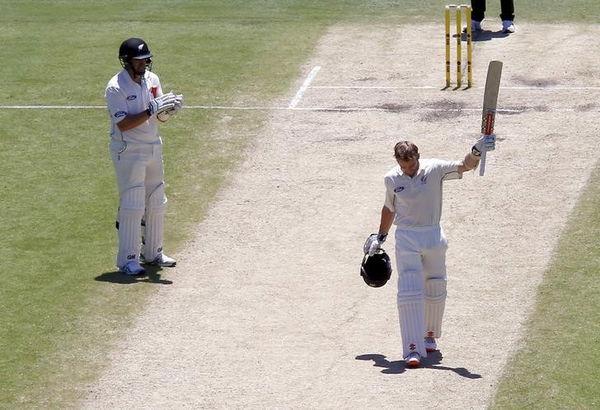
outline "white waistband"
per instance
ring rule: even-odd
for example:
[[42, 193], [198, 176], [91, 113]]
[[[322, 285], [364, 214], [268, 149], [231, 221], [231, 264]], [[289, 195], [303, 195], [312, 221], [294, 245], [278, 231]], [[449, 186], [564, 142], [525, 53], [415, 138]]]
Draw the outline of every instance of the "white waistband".
[[402, 226], [398, 225], [396, 229], [396, 230], [405, 231], [416, 231], [420, 232], [433, 230], [436, 229], [440, 229], [440, 224], [435, 224], [437, 225], [421, 226]]

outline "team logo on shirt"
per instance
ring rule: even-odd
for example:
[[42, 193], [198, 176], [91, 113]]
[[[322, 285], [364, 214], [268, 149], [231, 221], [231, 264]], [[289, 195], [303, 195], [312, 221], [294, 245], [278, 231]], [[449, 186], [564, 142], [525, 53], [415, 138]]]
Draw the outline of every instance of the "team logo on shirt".
[[128, 114], [124, 111], [118, 111], [120, 112], [116, 112], [114, 115], [115, 118], [125, 117]]
[[135, 95], [129, 95], [127, 98], [128, 101], [131, 101], [136, 99], [138, 97]]
[[400, 187], [396, 187], [394, 190], [395, 193], [399, 193], [401, 192], [406, 188], [403, 186], [398, 186]]

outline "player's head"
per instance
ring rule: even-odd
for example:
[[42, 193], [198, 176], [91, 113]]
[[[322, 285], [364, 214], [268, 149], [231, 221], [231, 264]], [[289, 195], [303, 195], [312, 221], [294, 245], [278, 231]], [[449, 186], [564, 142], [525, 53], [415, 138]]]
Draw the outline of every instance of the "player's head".
[[124, 41], [123, 41], [119, 49], [119, 59], [123, 67], [128, 70], [132, 70], [137, 75], [143, 75], [146, 69], [151, 70], [152, 66], [152, 59], [153, 55], [150, 50], [146, 42], [139, 38], [130, 38]]
[[414, 176], [418, 170], [419, 166], [419, 161], [420, 155], [418, 151], [418, 147], [413, 143], [409, 141], [400, 141], [395, 145], [394, 150], [394, 156], [401, 168], [402, 172], [410, 176]]

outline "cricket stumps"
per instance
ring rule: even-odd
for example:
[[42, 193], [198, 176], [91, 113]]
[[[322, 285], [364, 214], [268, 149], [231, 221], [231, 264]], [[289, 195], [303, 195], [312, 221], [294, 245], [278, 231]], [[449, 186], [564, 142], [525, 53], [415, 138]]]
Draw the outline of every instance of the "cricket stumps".
[[451, 65], [451, 24], [452, 16], [454, 15], [456, 31], [454, 35], [456, 39], [456, 89], [461, 88], [463, 84], [462, 47], [462, 15], [464, 15], [466, 26], [465, 32], [467, 47], [467, 57], [466, 61], [467, 69], [467, 88], [472, 87], [472, 19], [471, 15], [472, 11], [471, 6], [464, 4], [457, 5], [451, 4], [445, 6], [445, 71], [446, 87], [448, 88], [452, 85], [451, 76], [452, 69]]

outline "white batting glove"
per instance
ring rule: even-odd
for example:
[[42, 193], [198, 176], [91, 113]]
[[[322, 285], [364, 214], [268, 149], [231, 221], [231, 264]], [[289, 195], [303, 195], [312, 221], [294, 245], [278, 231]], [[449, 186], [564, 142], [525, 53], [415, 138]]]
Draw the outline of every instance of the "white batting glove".
[[493, 151], [495, 148], [496, 134], [491, 134], [489, 135], [484, 135], [480, 137], [472, 148], [472, 154], [479, 157], [483, 151]]
[[385, 241], [388, 234], [371, 234], [367, 239], [363, 247], [364, 254], [368, 254], [369, 256], [373, 256]]
[[161, 112], [170, 110], [174, 108], [175, 104], [176, 96], [172, 93], [167, 93], [150, 101], [147, 111], [150, 116], [161, 113]]
[[183, 105], [184, 98], [183, 95], [175, 95], [175, 99], [174, 108], [169, 111], [171, 115], [175, 115], [182, 109]]

